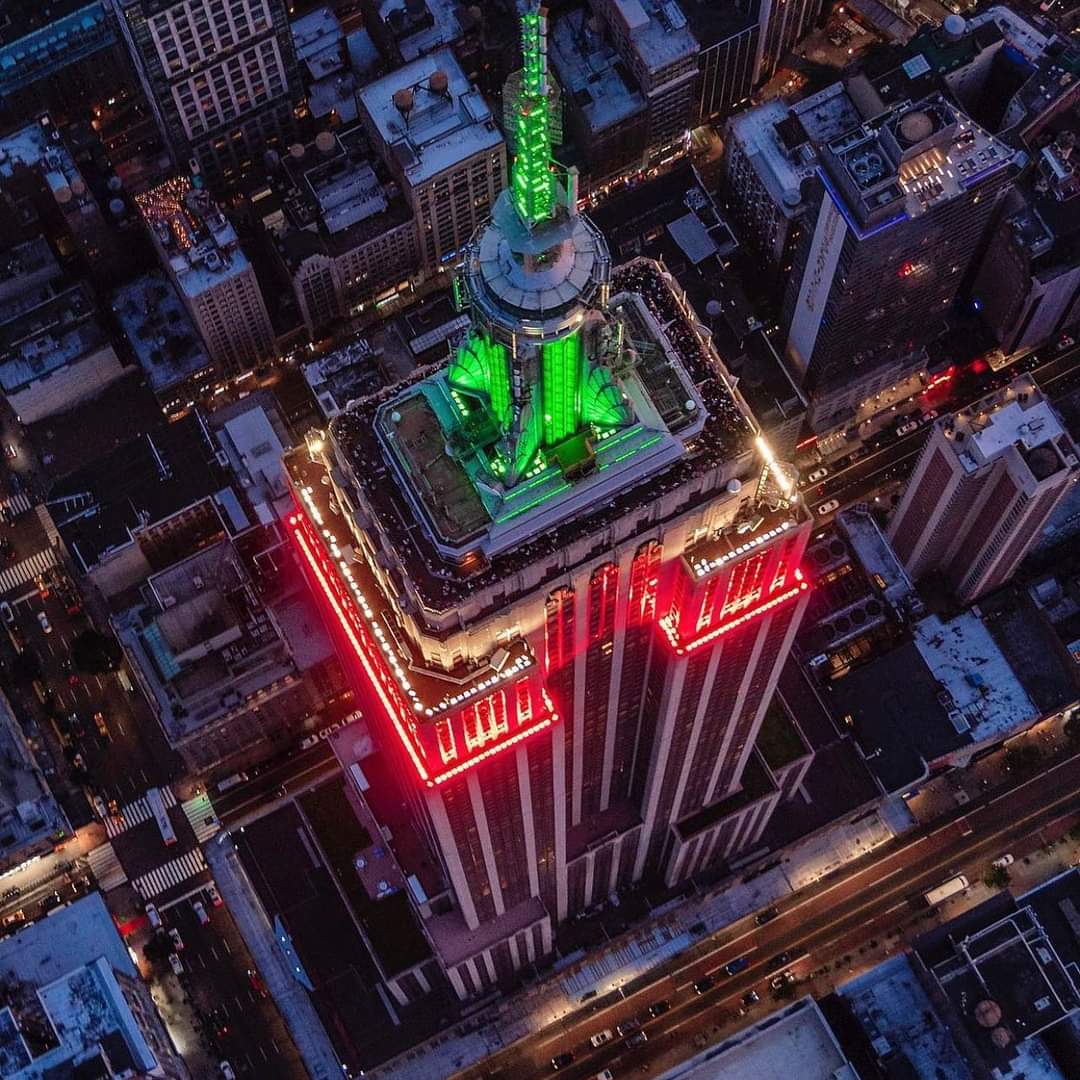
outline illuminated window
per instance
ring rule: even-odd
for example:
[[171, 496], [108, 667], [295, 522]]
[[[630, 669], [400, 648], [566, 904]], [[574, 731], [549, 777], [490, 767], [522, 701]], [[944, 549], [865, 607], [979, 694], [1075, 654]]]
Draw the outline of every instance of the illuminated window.
[[463, 715], [465, 740], [469, 751], [475, 751], [508, 733], [504, 696], [501, 691], [483, 699], [465, 711]]
[[457, 750], [451, 725], [447, 720], [437, 721], [436, 728], [438, 745], [443, 763], [448, 763], [457, 759]]

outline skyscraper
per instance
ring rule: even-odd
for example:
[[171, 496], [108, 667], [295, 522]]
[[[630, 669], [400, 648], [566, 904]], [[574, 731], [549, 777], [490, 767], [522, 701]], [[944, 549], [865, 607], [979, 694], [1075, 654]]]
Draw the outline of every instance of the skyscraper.
[[216, 190], [240, 179], [253, 166], [261, 168], [266, 150], [281, 147], [293, 137], [294, 111], [303, 93], [284, 0], [111, 0], [146, 94], [177, 168], [185, 170], [195, 158], [207, 184]]
[[[850, 125], [840, 125], [816, 146], [818, 165], [784, 299], [782, 323], [787, 335], [786, 352], [812, 397], [811, 424], [821, 432], [847, 420], [861, 402], [920, 368], [921, 348], [941, 332], [945, 317], [981, 244], [998, 199], [1010, 183], [1015, 152], [936, 93], [914, 104], [905, 101], [882, 114], [875, 90], [864, 85], [857, 96], [860, 106]], [[822, 105], [841, 116], [855, 112], [842, 86], [832, 96], [818, 95]]]
[[911, 577], [918, 580], [933, 572], [941, 572], [962, 602], [970, 602], [1006, 581], [1039, 538], [1041, 528], [1080, 475], [1077, 448], [1036, 383], [1026, 375], [966, 409], [937, 421], [887, 530], [895, 550]]
[[783, 794], [753, 743], [805, 604], [807, 586], [798, 567], [811, 522], [793, 493], [792, 474], [773, 456], [676, 284], [657, 264], [641, 259], [612, 271], [605, 238], [577, 208], [575, 173], [557, 174], [551, 159], [544, 16], [533, 8], [522, 17], [524, 66], [511, 183], [466, 251], [457, 296], [473, 322], [442, 370], [422, 369], [403, 385], [355, 404], [333, 422], [329, 435], [286, 459], [299, 507], [288, 523], [301, 560], [349, 662], [369, 721], [407, 778], [416, 819], [450, 886], [455, 911], [427, 923], [457, 993], [476, 993], [550, 950], [553, 924], [645, 876], [676, 883], [754, 844]]

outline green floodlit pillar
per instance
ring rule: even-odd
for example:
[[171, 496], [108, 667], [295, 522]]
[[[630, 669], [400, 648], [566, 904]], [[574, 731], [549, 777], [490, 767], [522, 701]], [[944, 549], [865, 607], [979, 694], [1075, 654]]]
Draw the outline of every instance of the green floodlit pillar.
[[482, 334], [473, 332], [457, 350], [448, 370], [448, 380], [450, 385], [461, 392], [486, 399], [495, 420], [504, 434], [508, 430], [511, 420], [511, 396], [509, 355], [506, 347]]
[[552, 446], [576, 433], [580, 425], [584, 366], [581, 331], [542, 346], [541, 371], [541, 392], [543, 416], [543, 445]]
[[555, 203], [554, 176], [551, 169], [551, 121], [547, 78], [546, 19], [537, 9], [531, 9], [521, 18], [523, 63], [520, 105], [515, 122], [516, 153], [512, 168], [511, 188], [514, 204], [523, 222], [530, 227], [552, 217]]

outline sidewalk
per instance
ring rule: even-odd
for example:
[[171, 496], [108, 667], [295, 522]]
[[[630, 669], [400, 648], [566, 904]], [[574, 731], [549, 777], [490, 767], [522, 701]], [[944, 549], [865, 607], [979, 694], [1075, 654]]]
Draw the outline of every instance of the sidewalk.
[[342, 1068], [306, 990], [294, 978], [276, 944], [272, 927], [248, 880], [231, 840], [227, 838], [220, 843], [209, 843], [203, 850], [217, 885], [258, 967], [260, 973], [287, 1025], [312, 1080], [327, 1080], [342, 1077]]

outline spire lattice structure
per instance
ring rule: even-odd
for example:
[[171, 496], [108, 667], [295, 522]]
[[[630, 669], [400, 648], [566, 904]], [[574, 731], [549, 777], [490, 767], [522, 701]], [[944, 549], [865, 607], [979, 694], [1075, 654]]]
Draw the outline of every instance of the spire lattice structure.
[[551, 113], [549, 94], [546, 45], [547, 21], [543, 8], [532, 8], [521, 17], [523, 63], [520, 101], [515, 123], [515, 143], [517, 151], [512, 168], [512, 187], [514, 203], [524, 224], [530, 228], [552, 217], [555, 207], [555, 180], [552, 168]]

